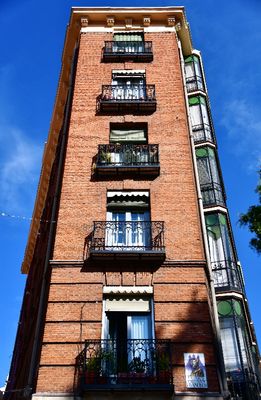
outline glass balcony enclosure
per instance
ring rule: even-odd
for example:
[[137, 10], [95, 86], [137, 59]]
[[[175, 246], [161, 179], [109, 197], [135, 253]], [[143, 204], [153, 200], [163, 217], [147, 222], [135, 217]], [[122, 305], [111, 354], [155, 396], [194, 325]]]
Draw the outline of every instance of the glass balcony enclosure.
[[260, 384], [258, 376], [255, 372], [255, 362], [253, 356], [252, 357], [251, 343], [246, 325], [246, 321], [241, 301], [230, 299], [218, 301], [218, 310], [220, 326], [221, 339], [227, 378], [229, 391], [231, 392], [232, 398], [237, 398], [249, 400], [253, 400], [259, 398], [260, 388]]
[[244, 291], [243, 278], [242, 280], [241, 270], [237, 265], [232, 244], [226, 216], [220, 213], [214, 213], [212, 214], [206, 214], [205, 216], [209, 248], [215, 287], [217, 291], [228, 290], [234, 290], [242, 292]]
[[209, 206], [218, 205], [225, 206], [225, 197], [222, 183], [221, 182], [217, 162], [215, 152], [211, 147], [205, 146], [207, 147], [196, 148], [197, 165], [198, 169], [201, 191], [203, 199], [203, 206]]
[[191, 121], [194, 141], [195, 145], [196, 143], [209, 142], [214, 143], [214, 135], [210, 117], [209, 110], [205, 96], [197, 96], [189, 97], [189, 104]]
[[203, 91], [205, 90], [202, 71], [201, 68], [200, 61], [199, 57], [195, 55], [191, 55], [191, 56], [185, 58], [185, 65], [186, 85], [188, 93], [190, 93], [196, 91]]

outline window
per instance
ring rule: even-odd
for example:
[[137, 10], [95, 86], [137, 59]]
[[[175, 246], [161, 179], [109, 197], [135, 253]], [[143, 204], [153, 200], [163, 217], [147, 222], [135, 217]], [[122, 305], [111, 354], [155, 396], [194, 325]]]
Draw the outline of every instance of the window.
[[202, 147], [196, 149], [197, 164], [203, 200], [204, 205], [219, 204], [224, 205], [224, 199], [223, 192], [220, 180], [217, 162], [214, 150], [210, 147]]
[[204, 90], [202, 74], [199, 57], [195, 55], [191, 55], [185, 59], [185, 67], [186, 81], [188, 93], [189, 92], [196, 90]]
[[117, 71], [113, 71], [112, 76], [112, 84], [113, 88], [112, 93], [113, 99], [118, 100], [144, 100], [146, 92], [145, 71], [131, 70], [121, 70]]
[[126, 124], [122, 123], [124, 124], [111, 124], [110, 127], [110, 143], [147, 143], [147, 124]]
[[[134, 358], [142, 364], [143, 362], [144, 370], [151, 362], [151, 340], [153, 337], [152, 316], [151, 312], [152, 308], [152, 300], [151, 295], [152, 291], [152, 287], [143, 287], [139, 289], [138, 287], [112, 287], [112, 293], [108, 293], [104, 294], [104, 308], [103, 335], [104, 339], [108, 339], [115, 350], [116, 347], [117, 358], [117, 362], [119, 369], [131, 371], [131, 367], [133, 363]], [[109, 291], [111, 287], [106, 287], [103, 289]], [[139, 293], [143, 291], [145, 293]]]
[[190, 112], [192, 127], [194, 134], [194, 141], [214, 141], [212, 136], [210, 120], [209, 116], [208, 109], [205, 98], [202, 96], [198, 96], [196, 97], [190, 97], [189, 100]]
[[113, 37], [113, 52], [120, 53], [140, 53], [144, 51], [144, 37], [142, 32], [134, 32], [132, 33], [115, 33]]
[[245, 325], [245, 321], [241, 303], [236, 300], [226, 300], [218, 302], [218, 309], [221, 333], [221, 338], [226, 371], [237, 373], [242, 373], [243, 369], [251, 367], [251, 354], [247, 352], [250, 349], [248, 336]]
[[150, 245], [150, 223], [149, 200], [149, 192], [108, 192], [107, 197], [107, 221], [111, 222], [107, 230], [106, 239], [106, 246], [108, 247], [130, 249], [144, 250], [146, 248]]
[[233, 249], [226, 216], [220, 213], [213, 214], [208, 214], [205, 216], [208, 238], [208, 242], [215, 286], [218, 287], [227, 286], [231, 286], [235, 288], [242, 289], [241, 276], [240, 271], [235, 261], [235, 257]]

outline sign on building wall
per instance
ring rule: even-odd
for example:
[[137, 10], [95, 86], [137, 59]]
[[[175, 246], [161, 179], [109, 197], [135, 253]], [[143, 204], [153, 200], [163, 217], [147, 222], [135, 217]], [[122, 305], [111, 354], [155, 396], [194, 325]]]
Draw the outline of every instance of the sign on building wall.
[[184, 353], [185, 373], [186, 380], [186, 384], [187, 388], [208, 388], [206, 373], [205, 358], [203, 353]]

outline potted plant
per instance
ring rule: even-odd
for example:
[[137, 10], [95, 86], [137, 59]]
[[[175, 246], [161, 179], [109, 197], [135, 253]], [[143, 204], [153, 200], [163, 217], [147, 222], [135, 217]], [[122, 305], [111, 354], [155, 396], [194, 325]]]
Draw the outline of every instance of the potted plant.
[[158, 383], [169, 383], [170, 379], [170, 362], [169, 355], [165, 354], [166, 353], [156, 354], [156, 365], [158, 377]]
[[129, 368], [131, 378], [134, 380], [134, 383], [143, 383], [144, 379], [146, 375], [146, 370], [148, 366], [149, 360], [147, 359], [142, 360], [140, 356], [136, 357], [134, 357], [130, 363], [128, 365], [128, 370]]
[[109, 164], [111, 161], [111, 155], [110, 153], [103, 150], [102, 150], [100, 154], [100, 162], [104, 164], [107, 163], [105, 164]]
[[92, 357], [87, 359], [85, 373], [85, 383], [88, 384], [92, 384], [96, 383], [97, 379], [97, 378], [100, 374], [101, 368], [101, 362], [100, 357]]

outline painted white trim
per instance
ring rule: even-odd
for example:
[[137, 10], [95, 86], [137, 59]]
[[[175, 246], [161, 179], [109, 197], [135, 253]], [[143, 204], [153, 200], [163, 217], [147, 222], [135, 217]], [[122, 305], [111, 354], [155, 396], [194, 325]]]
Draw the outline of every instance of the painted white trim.
[[129, 32], [133, 33], [137, 32], [152, 33], [165, 32], [169, 32], [176, 33], [176, 31], [175, 27], [159, 26], [151, 26], [147, 27], [137, 26], [133, 26], [132, 28], [128, 28], [128, 29], [123, 26], [106, 27], [104, 26], [86, 26], [88, 27], [83, 27], [79, 30], [81, 34], [93, 32], [100, 33], [125, 33]]
[[92, 32], [101, 33], [107, 32], [108, 33], [113, 33], [113, 28], [101, 26], [90, 26], [86, 27], [82, 27], [80, 30], [80, 33], [88, 33]]
[[237, 298], [241, 300], [245, 298], [243, 294], [240, 294], [236, 292], [229, 292], [227, 293], [217, 293], [216, 296], [217, 300], [223, 298], [229, 299], [233, 298]]
[[204, 214], [208, 214], [214, 212], [220, 212], [227, 215], [228, 213], [227, 209], [224, 207], [218, 206], [214, 206], [216, 207], [205, 207], [204, 210]]
[[174, 26], [172, 27], [162, 26], [158, 25], [160, 26], [154, 26], [144, 27], [144, 32], [150, 33], [165, 32], [171, 32], [176, 33], [176, 30]]

